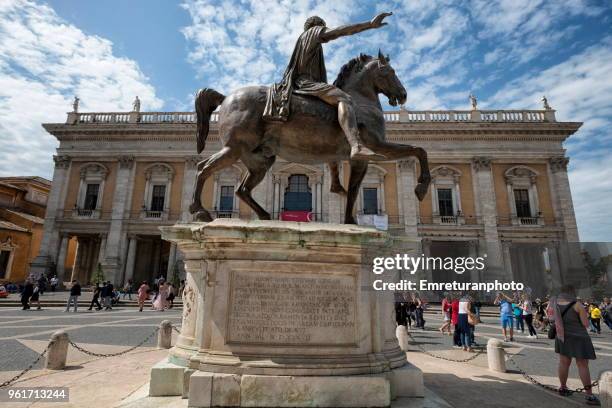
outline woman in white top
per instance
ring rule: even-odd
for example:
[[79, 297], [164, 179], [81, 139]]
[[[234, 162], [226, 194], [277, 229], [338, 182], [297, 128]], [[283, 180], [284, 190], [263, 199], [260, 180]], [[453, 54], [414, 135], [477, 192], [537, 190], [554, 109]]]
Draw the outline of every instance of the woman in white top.
[[521, 296], [521, 306], [523, 318], [528, 326], [529, 334], [528, 338], [533, 338], [537, 339], [537, 333], [533, 325], [533, 312], [532, 303], [528, 296], [524, 292]]
[[468, 314], [471, 307], [471, 301], [465, 296], [460, 299], [458, 309], [458, 324], [460, 337], [462, 346], [464, 351], [472, 352], [473, 350], [471, 346], [471, 328], [468, 321]]

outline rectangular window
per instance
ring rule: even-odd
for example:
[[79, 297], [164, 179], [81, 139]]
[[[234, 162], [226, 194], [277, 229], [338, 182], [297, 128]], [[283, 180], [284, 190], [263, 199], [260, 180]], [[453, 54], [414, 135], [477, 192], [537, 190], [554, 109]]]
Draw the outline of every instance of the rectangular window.
[[11, 251], [2, 250], [1, 252], [0, 250], [0, 279], [3, 279], [7, 277], [9, 271], [8, 270], [8, 263], [10, 258], [11, 252]]
[[437, 189], [439, 212], [439, 216], [454, 216], [453, 207], [452, 189], [442, 188]]
[[153, 185], [152, 197], [151, 202], [151, 211], [163, 211], [164, 209], [165, 195], [166, 185]]
[[521, 218], [528, 217], [532, 216], [530, 207], [529, 198], [529, 193], [527, 189], [514, 189], [514, 193], [515, 203], [517, 213], [517, 217]]
[[87, 184], [86, 191], [85, 199], [83, 208], [86, 210], [95, 210], [97, 206], [99, 190], [99, 184]]
[[221, 186], [220, 195], [219, 207], [219, 211], [226, 212], [233, 212], [234, 192], [234, 186]]
[[374, 214], [374, 215], [378, 214], [378, 193], [377, 188], [363, 188], [363, 213], [366, 214]]

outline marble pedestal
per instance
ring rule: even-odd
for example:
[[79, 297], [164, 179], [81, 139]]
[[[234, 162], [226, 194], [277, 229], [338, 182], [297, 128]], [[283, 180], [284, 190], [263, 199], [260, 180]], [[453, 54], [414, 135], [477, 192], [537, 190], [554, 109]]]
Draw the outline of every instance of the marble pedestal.
[[310, 406], [345, 407], [388, 406], [394, 396], [422, 396], [423, 391], [421, 371], [407, 363], [405, 353], [400, 350], [395, 334], [392, 293], [372, 291], [371, 285], [376, 276], [371, 271], [371, 264], [364, 258], [364, 248], [386, 242], [386, 234], [371, 228], [334, 224], [218, 219], [210, 223], [179, 224], [161, 228], [163, 238], [175, 243], [184, 255], [187, 276], [181, 332], [167, 360], [152, 368], [150, 395], [182, 395], [189, 398], [189, 406], [300, 407]]

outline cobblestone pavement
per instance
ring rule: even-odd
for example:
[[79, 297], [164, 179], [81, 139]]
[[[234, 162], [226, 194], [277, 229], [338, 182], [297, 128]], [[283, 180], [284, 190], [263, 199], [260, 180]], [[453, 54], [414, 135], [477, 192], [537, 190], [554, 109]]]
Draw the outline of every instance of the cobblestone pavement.
[[[78, 313], [64, 312], [63, 308], [45, 308], [39, 311], [33, 310], [24, 311], [14, 308], [0, 308], [0, 381], [5, 379], [26, 367], [38, 357], [38, 352], [43, 349], [53, 332], [62, 329], [68, 332], [70, 339], [79, 345], [97, 352], [116, 352], [139, 343], [144, 339], [165, 319], [170, 320], [173, 325], [181, 325], [181, 309], [173, 309], [162, 312], [153, 311], [149, 308], [141, 312], [134, 308], [115, 307], [112, 311], [89, 311], [85, 308], [79, 308]], [[70, 351], [69, 362], [71, 357], [84, 361], [87, 356], [75, 351]], [[143, 345], [143, 349], [155, 347], [156, 336], [153, 337]], [[34, 368], [39, 370], [45, 362], [41, 361]]]

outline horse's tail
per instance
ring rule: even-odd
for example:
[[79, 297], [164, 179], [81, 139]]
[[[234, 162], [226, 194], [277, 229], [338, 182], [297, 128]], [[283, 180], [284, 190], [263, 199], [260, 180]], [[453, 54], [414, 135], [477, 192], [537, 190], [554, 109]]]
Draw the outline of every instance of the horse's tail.
[[213, 89], [208, 88], [204, 88], [199, 90], [195, 99], [195, 107], [197, 119], [197, 130], [196, 134], [197, 140], [197, 151], [199, 155], [204, 149], [209, 130], [210, 118], [214, 110], [222, 103], [225, 98], [225, 96]]

